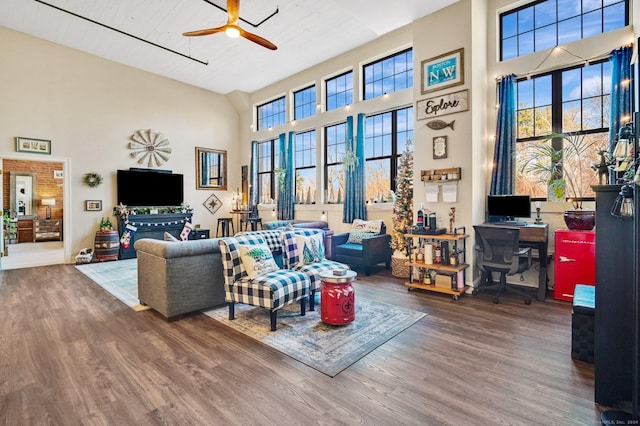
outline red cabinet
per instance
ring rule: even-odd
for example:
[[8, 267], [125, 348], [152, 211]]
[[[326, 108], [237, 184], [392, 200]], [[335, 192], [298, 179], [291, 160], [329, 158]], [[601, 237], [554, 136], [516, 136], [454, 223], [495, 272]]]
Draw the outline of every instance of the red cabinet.
[[572, 301], [573, 299], [574, 289], [576, 284], [584, 284], [595, 285], [595, 231], [555, 230], [554, 277], [554, 298], [559, 300]]

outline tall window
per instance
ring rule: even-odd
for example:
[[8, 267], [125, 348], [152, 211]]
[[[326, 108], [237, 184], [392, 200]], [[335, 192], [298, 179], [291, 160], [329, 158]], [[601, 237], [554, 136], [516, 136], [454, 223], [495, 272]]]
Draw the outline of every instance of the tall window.
[[[568, 185], [570, 180], [577, 184], [578, 193], [583, 193], [588, 200], [594, 196], [590, 186], [596, 173], [589, 166], [599, 160], [597, 150], [608, 148], [608, 136], [610, 117], [610, 100], [611, 74], [609, 61], [561, 70], [518, 81], [517, 86], [517, 118], [518, 134], [516, 148], [516, 193], [521, 194], [530, 194], [535, 198], [547, 198], [547, 178], [565, 178]], [[562, 152], [567, 150], [567, 141], [560, 138], [549, 139], [548, 136], [557, 133], [570, 133], [586, 147], [582, 163], [571, 162], [569, 155], [563, 162]], [[557, 154], [553, 156], [542, 156], [546, 163], [533, 163], [542, 165], [536, 170], [524, 166], [533, 162], [532, 156], [546, 152]], [[544, 176], [545, 169], [554, 171], [558, 176]], [[561, 164], [562, 167], [554, 168], [553, 164]]]
[[312, 204], [316, 203], [317, 188], [316, 181], [316, 132], [313, 130], [295, 134], [295, 163], [296, 167], [295, 182], [296, 203], [303, 204]]
[[276, 198], [277, 194], [276, 189], [278, 178], [276, 171], [279, 164], [278, 145], [279, 139], [274, 139], [258, 143], [257, 177], [258, 183], [258, 191], [257, 196], [260, 203], [268, 202]]
[[413, 61], [412, 50], [411, 48], [363, 66], [364, 76], [363, 84], [364, 88], [364, 99], [370, 99], [407, 88], [412, 87], [413, 81]]
[[285, 96], [282, 97], [267, 103], [257, 106], [257, 120], [258, 121], [257, 130], [261, 130], [283, 124], [285, 123]]
[[343, 203], [345, 194], [345, 182], [343, 161], [346, 150], [346, 122], [341, 123], [325, 127], [325, 173], [326, 203]]
[[365, 175], [366, 199], [372, 201], [386, 201], [390, 190], [395, 190], [396, 183], [393, 177], [397, 176], [398, 158], [405, 149], [408, 140], [413, 140], [413, 106], [366, 117], [365, 126]]
[[353, 73], [351, 71], [345, 73], [329, 79], [325, 81], [326, 95], [326, 110], [328, 111], [342, 107], [353, 103]]
[[315, 115], [316, 111], [316, 90], [315, 85], [294, 92], [294, 119], [297, 120]]
[[621, 28], [629, 24], [628, 12], [629, 8], [628, 0], [543, 0], [533, 2], [519, 8], [500, 15], [501, 46], [501, 60], [506, 60], [595, 35]]

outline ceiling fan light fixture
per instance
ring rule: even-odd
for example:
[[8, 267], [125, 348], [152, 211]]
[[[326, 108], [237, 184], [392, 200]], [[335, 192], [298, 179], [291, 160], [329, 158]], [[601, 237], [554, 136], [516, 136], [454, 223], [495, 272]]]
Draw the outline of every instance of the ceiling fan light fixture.
[[226, 35], [230, 38], [237, 38], [240, 36], [240, 32], [238, 28], [230, 26], [227, 26], [225, 30]]

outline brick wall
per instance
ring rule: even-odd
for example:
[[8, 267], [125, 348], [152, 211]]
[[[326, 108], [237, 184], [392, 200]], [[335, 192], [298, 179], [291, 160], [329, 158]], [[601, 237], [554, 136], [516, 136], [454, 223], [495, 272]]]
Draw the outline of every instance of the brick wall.
[[51, 214], [52, 218], [63, 218], [63, 179], [58, 179], [54, 178], [54, 171], [63, 171], [63, 163], [57, 162], [14, 160], [3, 159], [2, 163], [3, 205], [6, 209], [10, 204], [10, 196], [11, 192], [10, 183], [10, 179], [11, 173], [21, 172], [32, 173], [36, 174], [36, 183], [35, 194], [37, 202], [35, 209], [38, 218], [44, 218], [46, 207], [41, 205], [42, 198], [54, 198], [56, 202], [55, 206], [51, 206]]

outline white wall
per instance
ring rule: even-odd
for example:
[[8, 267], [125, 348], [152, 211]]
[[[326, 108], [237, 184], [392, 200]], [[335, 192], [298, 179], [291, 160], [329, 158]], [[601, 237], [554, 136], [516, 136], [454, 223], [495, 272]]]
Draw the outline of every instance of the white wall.
[[[185, 175], [185, 199], [194, 209], [194, 222], [212, 230], [217, 216], [227, 215], [231, 205], [230, 192], [220, 191], [214, 192], [225, 204], [214, 217], [201, 205], [212, 192], [195, 190], [195, 146], [227, 150], [229, 159], [230, 189], [240, 185], [239, 115], [226, 97], [86, 54], [0, 27], [0, 56], [4, 65], [0, 68], [0, 91], [3, 101], [0, 105], [0, 156], [15, 156], [15, 136], [51, 139], [53, 157], [69, 162], [64, 178], [69, 189], [65, 194], [65, 235], [66, 257], [69, 262], [81, 247], [93, 247], [94, 238], [101, 216], [110, 216], [116, 203], [116, 170], [142, 166], [131, 157], [128, 147], [130, 135], [140, 129], [152, 129], [163, 133], [171, 141], [172, 155], [168, 162], [159, 167]], [[98, 172], [105, 178], [101, 186], [92, 189], [81, 182], [86, 172]], [[103, 212], [84, 212], [84, 202], [88, 199], [103, 200]], [[29, 154], [35, 160], [45, 159], [40, 154]]]

